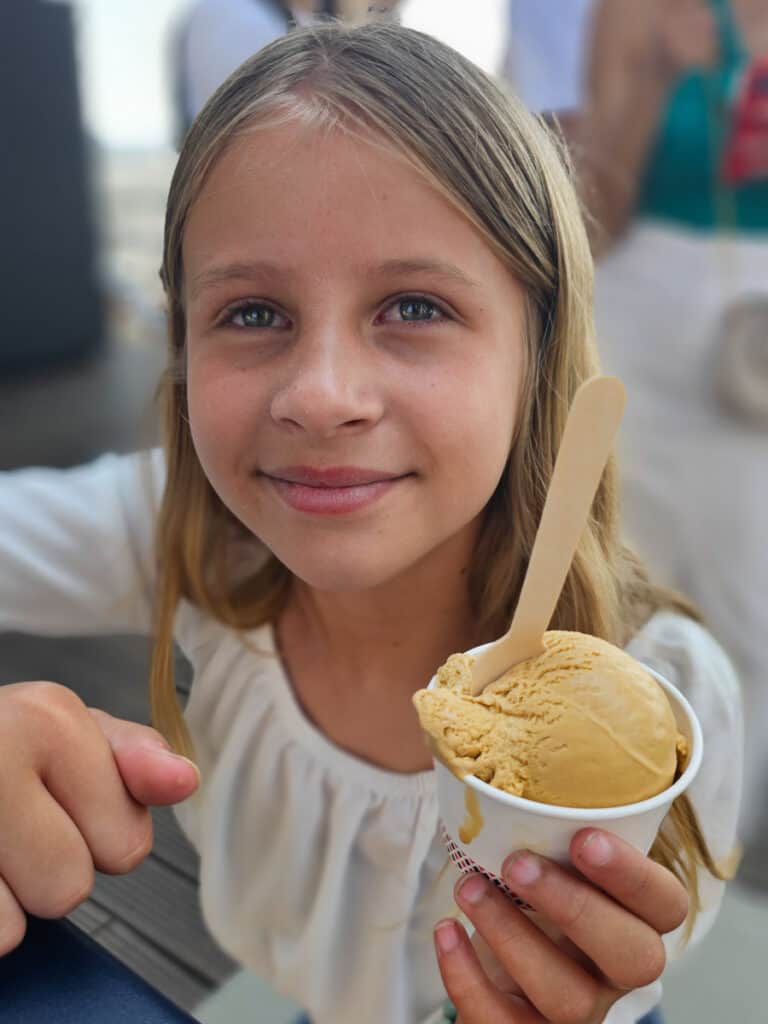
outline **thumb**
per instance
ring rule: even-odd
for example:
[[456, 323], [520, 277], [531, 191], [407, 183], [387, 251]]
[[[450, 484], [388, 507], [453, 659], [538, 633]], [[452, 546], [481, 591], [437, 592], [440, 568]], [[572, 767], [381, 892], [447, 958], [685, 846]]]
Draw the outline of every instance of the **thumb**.
[[99, 709], [89, 708], [90, 713], [109, 744], [124, 784], [136, 801], [147, 806], [164, 806], [181, 802], [195, 792], [200, 782], [200, 774], [196, 765], [188, 759], [171, 751], [168, 744], [161, 734], [151, 727], [117, 718]]

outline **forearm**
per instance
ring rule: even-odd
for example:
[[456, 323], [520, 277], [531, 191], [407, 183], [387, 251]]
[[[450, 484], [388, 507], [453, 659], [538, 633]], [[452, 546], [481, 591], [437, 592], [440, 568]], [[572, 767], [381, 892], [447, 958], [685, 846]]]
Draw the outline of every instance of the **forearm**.
[[153, 571], [152, 554], [152, 461], [144, 455], [116, 457], [107, 455], [86, 466], [68, 470], [30, 469], [0, 474], [0, 631], [23, 631], [49, 635], [92, 635], [110, 632], [147, 632], [150, 627]]
[[592, 98], [581, 117], [567, 128], [567, 138], [573, 157], [580, 194], [589, 216], [588, 227], [594, 254], [599, 255], [619, 237], [632, 218], [640, 183], [658, 128], [668, 93], [668, 86], [664, 79], [648, 70], [632, 75], [621, 102], [605, 102], [599, 97]]

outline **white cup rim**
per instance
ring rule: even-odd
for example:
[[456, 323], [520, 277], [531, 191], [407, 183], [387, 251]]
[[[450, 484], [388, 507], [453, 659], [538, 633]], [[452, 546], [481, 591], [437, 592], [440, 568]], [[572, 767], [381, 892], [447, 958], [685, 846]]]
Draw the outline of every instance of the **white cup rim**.
[[[633, 803], [607, 807], [574, 807], [549, 804], [513, 795], [487, 783], [472, 775], [463, 776], [460, 782], [488, 798], [529, 813], [538, 813], [546, 817], [568, 820], [582, 820], [587, 817], [594, 822], [641, 815], [669, 805], [683, 792], [687, 789], [699, 770], [703, 754], [703, 737], [698, 720], [690, 704], [678, 689], [663, 676], [644, 662], [639, 663], [655, 678], [667, 694], [673, 706], [680, 711], [687, 720], [691, 736], [691, 748], [685, 769], [673, 784], [652, 797]], [[480, 653], [488, 644], [465, 652], [469, 655]], [[435, 674], [427, 688], [433, 689], [438, 679]]]

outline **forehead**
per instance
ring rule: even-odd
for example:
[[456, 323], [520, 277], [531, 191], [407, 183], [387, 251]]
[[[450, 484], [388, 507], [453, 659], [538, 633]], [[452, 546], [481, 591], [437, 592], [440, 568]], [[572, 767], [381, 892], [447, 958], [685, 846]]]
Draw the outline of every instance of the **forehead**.
[[451, 253], [452, 259], [475, 264], [477, 272], [503, 266], [485, 239], [464, 214], [403, 156], [376, 136], [357, 136], [341, 129], [322, 129], [296, 124], [250, 130], [233, 140], [214, 164], [189, 212], [183, 242], [184, 264], [187, 276], [223, 253], [241, 257], [280, 259], [304, 265], [331, 260], [341, 264], [366, 252], [372, 261]]

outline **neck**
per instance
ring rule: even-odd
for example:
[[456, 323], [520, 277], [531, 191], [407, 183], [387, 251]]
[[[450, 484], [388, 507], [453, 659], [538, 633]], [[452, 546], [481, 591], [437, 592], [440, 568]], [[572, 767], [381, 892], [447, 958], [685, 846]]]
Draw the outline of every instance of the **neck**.
[[452, 653], [470, 648], [490, 638], [480, 635], [469, 604], [468, 577], [469, 552], [452, 552], [453, 557], [430, 558], [401, 577], [364, 592], [336, 593], [319, 591], [300, 581], [295, 581], [289, 602], [278, 624], [278, 632], [287, 664], [304, 662], [310, 650], [320, 659], [329, 676], [337, 680], [340, 688], [353, 682], [357, 688], [410, 694], [427, 683], [438, 666]]
[[465, 650], [482, 642], [470, 608], [467, 579], [474, 538], [463, 537], [452, 541], [398, 578], [368, 590], [345, 593], [319, 591], [297, 580], [276, 629], [281, 653], [295, 695], [308, 718], [335, 745], [385, 769], [406, 773], [426, 769], [432, 764], [410, 697], [427, 682], [450, 653]]

